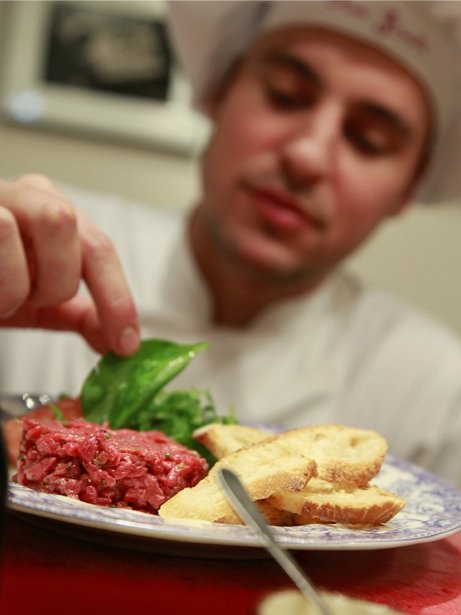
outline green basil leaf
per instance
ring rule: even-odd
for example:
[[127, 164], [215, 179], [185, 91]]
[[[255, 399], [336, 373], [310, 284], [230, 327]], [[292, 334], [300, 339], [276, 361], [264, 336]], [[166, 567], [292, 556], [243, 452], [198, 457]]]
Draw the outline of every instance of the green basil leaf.
[[143, 340], [138, 352], [131, 356], [122, 358], [110, 352], [101, 358], [85, 380], [81, 392], [81, 399], [83, 415], [87, 420], [98, 423], [108, 422], [112, 428], [126, 427], [136, 423], [136, 417], [153, 399], [162, 388], [185, 368], [196, 354], [207, 347], [207, 342], [186, 345], [160, 339]]
[[210, 466], [214, 465], [216, 459], [206, 448], [194, 439], [193, 432], [198, 428], [211, 423], [234, 424], [238, 422], [235, 416], [235, 412], [231, 409], [228, 415], [218, 415], [214, 402], [210, 393], [206, 390], [191, 389], [192, 390], [160, 391], [155, 397], [138, 416], [139, 422], [134, 428], [141, 430], [157, 430], [167, 434], [178, 442], [198, 452], [201, 456], [206, 458]]

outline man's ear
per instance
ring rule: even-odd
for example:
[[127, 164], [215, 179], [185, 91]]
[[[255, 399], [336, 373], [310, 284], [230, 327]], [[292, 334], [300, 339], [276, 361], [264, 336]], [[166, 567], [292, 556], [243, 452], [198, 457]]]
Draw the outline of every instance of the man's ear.
[[416, 201], [415, 196], [418, 188], [425, 176], [429, 173], [431, 161], [431, 147], [426, 147], [415, 172], [413, 179], [402, 194], [399, 203], [398, 201], [389, 213], [389, 217], [398, 216], [407, 209], [410, 205]]
[[432, 138], [427, 141], [413, 176], [412, 180], [406, 188], [401, 196], [401, 200], [389, 214], [390, 217], [399, 215], [408, 208], [411, 204], [417, 200], [415, 196], [420, 185], [424, 179], [430, 173], [433, 155], [434, 140]]

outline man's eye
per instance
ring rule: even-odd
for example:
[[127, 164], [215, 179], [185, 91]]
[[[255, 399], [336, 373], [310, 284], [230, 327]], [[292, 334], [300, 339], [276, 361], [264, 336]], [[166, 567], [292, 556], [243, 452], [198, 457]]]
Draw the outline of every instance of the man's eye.
[[377, 156], [386, 154], [386, 149], [372, 139], [368, 138], [366, 134], [363, 134], [357, 131], [346, 131], [348, 139], [353, 145], [356, 149], [362, 153], [372, 156]]
[[368, 126], [364, 126], [350, 125], [346, 124], [345, 129], [345, 134], [350, 143], [360, 152], [369, 156], [384, 156], [394, 152], [397, 148], [395, 141], [382, 131]]
[[393, 123], [389, 122], [386, 118], [376, 117], [376, 114], [365, 113], [360, 111], [353, 113], [346, 118], [344, 129], [344, 133], [347, 139], [358, 152], [368, 156], [384, 156], [393, 154], [401, 150], [407, 141], [407, 134]]
[[266, 88], [266, 94], [268, 99], [272, 106], [276, 108], [287, 110], [295, 109], [299, 107], [298, 97], [291, 92], [280, 89], [270, 88]]
[[266, 85], [265, 90], [265, 94], [270, 104], [276, 109], [287, 111], [294, 111], [311, 107], [314, 102], [314, 96], [303, 88], [285, 88], [278, 86]]

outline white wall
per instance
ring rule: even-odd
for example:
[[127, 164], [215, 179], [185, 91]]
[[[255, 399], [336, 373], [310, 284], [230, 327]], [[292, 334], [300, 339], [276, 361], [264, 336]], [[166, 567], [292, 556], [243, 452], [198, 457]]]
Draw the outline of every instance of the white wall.
[[[21, 128], [5, 124], [0, 117], [0, 177], [12, 177], [31, 171], [44, 173], [56, 179], [100, 191], [116, 193], [157, 205], [185, 208], [193, 201], [198, 192], [196, 165], [191, 158], [96, 139], [90, 140], [74, 135]], [[430, 312], [453, 328], [461, 335], [461, 288], [459, 270], [461, 262], [461, 203], [427, 208], [416, 206], [400, 218], [383, 227], [351, 261], [351, 267], [370, 283], [391, 291]], [[0, 22], [4, 3], [0, 2]]]
[[[41, 36], [46, 29], [47, 3], [20, 0], [0, 1], [0, 94], [2, 98], [2, 111], [0, 115], [0, 176], [13, 177], [31, 171], [47, 174], [56, 179], [92, 189], [124, 194], [129, 197], [154, 203], [166, 203], [170, 206], [183, 207], [193, 199], [196, 185], [195, 166], [191, 157], [169, 153], [149, 146], [147, 137], [139, 135], [143, 128], [146, 136], [152, 134], [152, 126], [157, 118], [154, 105], [146, 101], [127, 102], [123, 97], [110, 97], [93, 93], [83, 99], [76, 88], [47, 88], [43, 117], [49, 121], [52, 113], [55, 122], [63, 121], [63, 115], [69, 120], [73, 132], [47, 129], [35, 123], [33, 128], [13, 124], [7, 120], [3, 108], [11, 98], [9, 89], [43, 91], [36, 74], [40, 71]], [[118, 1], [91, 3], [101, 10], [103, 5], [105, 11], [132, 10], [151, 16], [163, 2]], [[131, 141], [112, 141], [96, 136], [101, 124], [107, 131], [112, 125], [116, 134], [120, 129], [137, 128], [132, 132], [137, 136]], [[92, 121], [86, 137], [82, 127], [86, 121]], [[181, 134], [181, 126], [175, 126], [174, 135]], [[172, 124], [162, 117], [162, 126]]]
[[120, 194], [135, 199], [158, 205], [183, 208], [193, 201], [197, 191], [196, 165], [193, 159], [189, 157], [164, 153], [144, 148], [46, 131], [13, 126], [5, 123], [0, 116], [0, 176], [12, 178], [27, 172], [41, 172], [57, 180], [78, 185], [93, 190]]
[[350, 261], [351, 267], [370, 283], [397, 294], [435, 316], [453, 328], [461, 335], [461, 202], [434, 206], [423, 206], [415, 205], [398, 219], [388, 222]]

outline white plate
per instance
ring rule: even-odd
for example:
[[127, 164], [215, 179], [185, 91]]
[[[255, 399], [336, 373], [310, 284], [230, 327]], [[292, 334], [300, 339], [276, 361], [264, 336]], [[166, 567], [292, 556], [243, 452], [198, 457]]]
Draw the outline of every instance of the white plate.
[[[86, 531], [83, 536], [92, 540], [109, 542], [146, 550], [210, 556], [214, 556], [218, 548], [222, 557], [249, 556], [251, 551], [261, 551], [258, 540], [246, 526], [220, 524], [204, 522], [165, 520], [153, 515], [130, 510], [109, 508], [88, 504], [66, 497], [42, 493], [10, 482], [8, 504], [10, 509], [26, 514], [29, 521], [42, 523], [46, 521], [48, 528], [71, 533]], [[387, 524], [369, 529], [353, 529], [344, 526], [316, 524], [298, 527], [275, 527], [274, 531], [280, 544], [287, 548], [295, 550], [360, 550], [389, 548], [442, 539], [461, 530], [461, 493], [435, 476], [407, 462], [388, 456], [379, 474], [374, 482], [383, 488], [395, 492], [406, 499], [408, 505]]]

